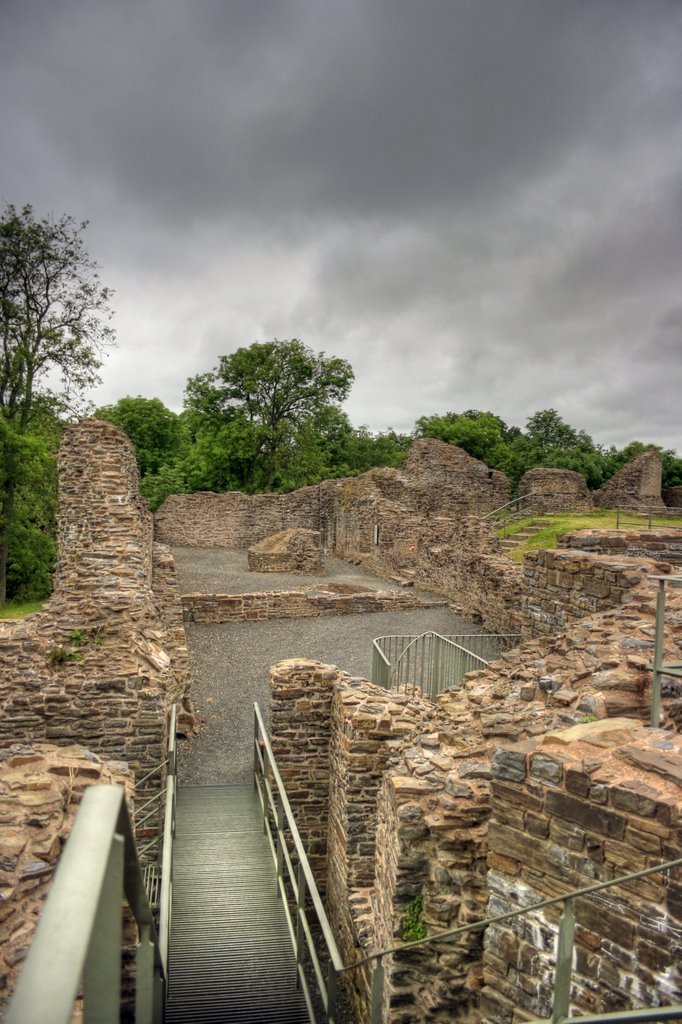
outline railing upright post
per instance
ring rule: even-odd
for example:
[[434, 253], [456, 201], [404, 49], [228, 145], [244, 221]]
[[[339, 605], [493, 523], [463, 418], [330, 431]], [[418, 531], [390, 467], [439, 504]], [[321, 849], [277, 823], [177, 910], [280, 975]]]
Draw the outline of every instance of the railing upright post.
[[155, 990], [154, 947], [150, 937], [150, 929], [148, 925], [143, 925], [140, 931], [140, 940], [137, 951], [136, 960], [136, 979], [135, 1020], [136, 1024], [155, 1024], [154, 1017]]
[[384, 986], [384, 974], [383, 957], [379, 956], [375, 962], [372, 978], [371, 997], [371, 1024], [382, 1024], [383, 1018]]
[[659, 579], [656, 606], [655, 637], [653, 668], [651, 712], [650, 724], [652, 728], [658, 729], [660, 725], [661, 675], [663, 656], [665, 606], [665, 583], [664, 579]]
[[559, 1024], [567, 1018], [569, 1014], [575, 922], [573, 899], [569, 897], [565, 901], [560, 921], [557, 947], [554, 1002], [551, 1019], [551, 1024]]
[[116, 832], [112, 838], [110, 851], [96, 914], [96, 924], [92, 935], [83, 973], [83, 1014], [84, 1024], [118, 1024], [120, 1016], [122, 924], [121, 906], [123, 895], [124, 859], [124, 839]]
[[327, 975], [327, 1024], [335, 1024], [338, 990], [338, 976], [332, 960], [330, 960]]
[[[303, 864], [299, 862], [297, 873], [297, 889], [296, 914], [296, 958], [297, 968], [302, 965], [303, 959], [304, 938], [303, 915], [305, 911], [305, 906], [307, 889]], [[300, 984], [299, 974], [297, 969], [296, 978], [296, 987], [298, 988]]]
[[254, 708], [254, 731], [253, 754], [253, 781], [254, 789], [257, 789], [257, 777], [260, 765], [258, 756], [259, 732], [258, 719]]
[[278, 793], [275, 814], [276, 840], [276, 892], [279, 892], [279, 884], [283, 874], [284, 853], [283, 848], [284, 843], [283, 826], [283, 820], [284, 814], [281, 794]]

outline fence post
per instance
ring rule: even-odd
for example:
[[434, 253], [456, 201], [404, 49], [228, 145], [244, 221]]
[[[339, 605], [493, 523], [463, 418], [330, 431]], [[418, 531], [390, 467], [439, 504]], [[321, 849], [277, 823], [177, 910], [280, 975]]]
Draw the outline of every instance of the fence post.
[[87, 1024], [116, 1024], [120, 1016], [122, 927], [121, 904], [123, 896], [124, 856], [124, 839], [117, 832], [113, 837], [97, 911], [97, 924], [92, 935], [83, 974], [84, 1020]]
[[371, 1024], [382, 1024], [383, 1016], [384, 986], [384, 976], [383, 957], [379, 956], [376, 960], [372, 976], [371, 1001]]
[[279, 883], [282, 877], [284, 856], [283, 847], [284, 842], [283, 827], [283, 804], [281, 794], [278, 795], [275, 813], [276, 841], [276, 892], [279, 892]]
[[558, 1024], [568, 1018], [570, 998], [575, 920], [573, 902], [573, 898], [566, 898], [560, 921], [557, 946], [554, 1001], [551, 1019], [551, 1024]]

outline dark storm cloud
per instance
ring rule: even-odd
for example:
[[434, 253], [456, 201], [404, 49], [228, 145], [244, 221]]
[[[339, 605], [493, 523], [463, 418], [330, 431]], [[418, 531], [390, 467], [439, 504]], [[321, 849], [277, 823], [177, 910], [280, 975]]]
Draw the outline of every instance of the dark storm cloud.
[[131, 391], [129, 361], [136, 360], [135, 389], [178, 406], [186, 377], [211, 367], [219, 354], [259, 338], [299, 336], [311, 346], [350, 358], [358, 380], [347, 409], [355, 423], [410, 429], [417, 415], [478, 406], [520, 424], [537, 408], [552, 406], [600, 440], [649, 439], [679, 445], [675, 392], [681, 383], [679, 322], [674, 318], [680, 284], [682, 7], [676, 0], [355, 0], [146, 1], [5, 0], [0, 41], [0, 81], [5, 99], [1, 199], [90, 218], [89, 239], [117, 293], [121, 349], [108, 363], [106, 399]]

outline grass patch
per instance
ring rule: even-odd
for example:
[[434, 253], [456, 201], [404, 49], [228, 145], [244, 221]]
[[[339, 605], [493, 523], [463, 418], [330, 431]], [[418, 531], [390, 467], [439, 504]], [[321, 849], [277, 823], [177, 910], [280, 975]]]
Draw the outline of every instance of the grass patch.
[[[496, 531], [499, 537], [510, 537], [535, 523], [539, 519], [549, 521], [549, 525], [515, 548], [508, 552], [510, 559], [522, 564], [524, 555], [527, 551], [557, 547], [558, 540], [562, 535], [581, 529], [617, 529], [617, 512], [609, 510], [595, 510], [587, 513], [559, 513], [530, 517], [516, 521], [506, 529], [506, 534], [501, 530]], [[620, 512], [620, 529], [646, 529], [649, 521], [646, 515], [638, 516], [635, 512], [625, 514]], [[653, 517], [651, 521], [653, 528], [682, 527], [682, 516], [665, 516]]]
[[23, 618], [41, 609], [48, 599], [34, 601], [17, 603], [9, 603], [0, 608], [0, 619], [12, 619]]

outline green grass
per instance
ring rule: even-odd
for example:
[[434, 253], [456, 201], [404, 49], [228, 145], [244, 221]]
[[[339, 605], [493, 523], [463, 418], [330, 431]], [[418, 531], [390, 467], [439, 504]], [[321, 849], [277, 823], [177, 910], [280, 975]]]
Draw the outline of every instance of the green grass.
[[0, 608], [0, 619], [12, 619], [25, 617], [41, 609], [47, 599], [41, 600], [18, 603], [9, 603]]
[[[526, 551], [556, 547], [560, 536], [581, 529], [616, 529], [617, 517], [616, 511], [604, 510], [596, 510], [588, 513], [560, 513], [531, 517], [516, 521], [507, 528], [506, 536], [510, 537], [531, 525], [538, 519], [549, 520], [551, 524], [537, 533], [533, 537], [509, 552], [509, 557], [520, 564]], [[648, 523], [647, 517], [631, 513], [624, 514], [620, 512], [620, 529], [646, 528]], [[682, 516], [666, 516], [652, 518], [652, 526], [682, 528]], [[502, 539], [503, 531], [498, 529], [497, 534]]]

